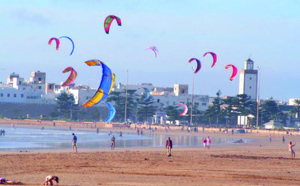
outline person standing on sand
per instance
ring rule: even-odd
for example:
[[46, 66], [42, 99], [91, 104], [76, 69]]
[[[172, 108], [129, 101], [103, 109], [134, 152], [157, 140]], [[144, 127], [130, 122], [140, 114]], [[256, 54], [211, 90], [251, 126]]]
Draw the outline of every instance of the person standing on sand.
[[74, 133], [72, 133], [73, 137], [72, 142], [72, 148], [74, 153], [74, 148], [76, 153], [77, 153], [77, 138]]
[[205, 150], [207, 146], [207, 140], [204, 136], [203, 142], [203, 146]]
[[111, 139], [111, 150], [114, 150], [115, 146], [115, 139], [114, 134]]
[[283, 143], [285, 143], [285, 139], [284, 135], [282, 139]]
[[166, 146], [167, 152], [168, 157], [172, 156], [171, 155], [172, 143], [172, 139], [171, 141], [170, 136], [166, 142]]
[[292, 141], [290, 141], [289, 146], [289, 151], [291, 152], [291, 156], [294, 160], [295, 158], [295, 153], [293, 149], [293, 147], [294, 147], [296, 143], [292, 144]]
[[209, 136], [207, 138], [207, 148], [210, 149], [211, 140]]
[[269, 135], [269, 141], [271, 142], [272, 141], [272, 137], [270, 133]]

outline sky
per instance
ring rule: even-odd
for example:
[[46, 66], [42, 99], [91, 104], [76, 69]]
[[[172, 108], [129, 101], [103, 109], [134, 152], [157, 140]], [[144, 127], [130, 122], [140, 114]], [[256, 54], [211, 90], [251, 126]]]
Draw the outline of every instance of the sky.
[[[214, 96], [219, 89], [223, 96], [234, 96], [238, 94], [238, 86], [239, 74], [233, 81], [229, 80], [232, 71], [224, 69], [227, 64], [233, 64], [240, 70], [244, 68], [244, 62], [250, 57], [254, 62], [254, 67], [261, 66], [260, 74], [260, 97], [264, 99], [272, 97], [279, 100], [286, 100], [300, 97], [300, 77], [299, 73], [300, 45], [300, 13], [299, 9], [300, 1], [296, 0], [242, 0], [223, 1], [219, 0], [150, 0], [88, 0], [84, 1], [76, 0], [0, 0], [0, 25], [0, 81], [5, 83], [8, 74], [15, 72], [28, 81], [31, 72], [39, 70], [47, 73], [47, 82], [59, 84], [69, 76], [61, 72], [70, 65], [79, 73], [74, 83], [88, 85], [94, 88], [98, 87], [101, 79], [102, 71], [101, 67], [88, 67], [84, 62], [91, 59], [98, 59], [104, 62], [117, 76], [116, 83], [126, 83], [127, 71], [128, 70], [128, 84], [151, 83], [155, 86], [164, 87], [171, 87], [175, 84], [188, 84], [191, 92], [193, 76], [195, 81], [194, 94]], [[118, 26], [116, 22], [113, 22], [109, 34], [105, 34], [103, 26], [104, 20], [109, 15], [115, 15], [122, 19], [122, 26]], [[71, 43], [66, 39], [61, 39], [60, 49], [55, 51], [55, 43], [48, 45], [50, 37], [68, 36], [74, 40], [75, 48], [73, 55], [69, 55], [72, 48]], [[202, 64], [201, 70], [195, 76], [192, 69], [196, 63], [188, 63], [189, 58], [198, 58]], [[211, 69], [212, 60], [210, 56], [202, 57], [204, 53], [210, 51], [216, 53], [218, 58], [217, 64]], [[145, 49], [150, 46], [156, 46], [159, 52], [157, 59], [152, 51]]]

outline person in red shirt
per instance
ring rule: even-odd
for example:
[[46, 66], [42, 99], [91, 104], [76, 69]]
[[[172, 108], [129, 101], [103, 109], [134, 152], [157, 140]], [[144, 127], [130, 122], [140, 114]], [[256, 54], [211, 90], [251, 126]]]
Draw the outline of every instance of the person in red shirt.
[[205, 150], [207, 146], [207, 139], [205, 137], [203, 140], [203, 146]]
[[171, 155], [172, 143], [172, 139], [171, 141], [170, 136], [166, 142], [166, 146], [167, 152], [168, 157], [172, 156]]

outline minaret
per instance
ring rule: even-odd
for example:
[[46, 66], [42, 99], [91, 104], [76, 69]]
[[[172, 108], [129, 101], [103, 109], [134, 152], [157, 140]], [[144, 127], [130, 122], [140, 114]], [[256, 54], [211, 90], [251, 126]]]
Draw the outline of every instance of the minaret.
[[253, 69], [254, 65], [254, 63], [250, 58], [244, 62], [244, 69], [240, 71], [239, 86], [239, 94], [245, 94], [249, 96], [252, 100], [256, 100], [257, 98], [257, 87], [258, 71]]

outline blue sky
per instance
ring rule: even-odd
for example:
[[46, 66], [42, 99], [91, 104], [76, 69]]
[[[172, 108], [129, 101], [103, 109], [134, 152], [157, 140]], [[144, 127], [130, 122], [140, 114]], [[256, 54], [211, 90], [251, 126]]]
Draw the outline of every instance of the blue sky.
[[[300, 20], [299, 1], [269, 0], [230, 1], [174, 0], [120, 0], [116, 1], [94, 0], [81, 1], [51, 0], [36, 1], [30, 0], [0, 0], [1, 9], [0, 16], [1, 29], [0, 40], [0, 81], [5, 82], [8, 73], [15, 72], [28, 79], [32, 71], [40, 70], [47, 73], [47, 82], [53, 82], [59, 84], [69, 76], [60, 72], [65, 68], [71, 66], [77, 70], [78, 76], [75, 83], [80, 84], [88, 84], [94, 87], [98, 87], [102, 73], [99, 68], [87, 66], [84, 61], [91, 59], [99, 59], [106, 63], [118, 77], [116, 82], [126, 83], [126, 68], [129, 72], [129, 84], [146, 83], [152, 83], [156, 86], [172, 86], [176, 83], [187, 84], [191, 86], [193, 73], [191, 68], [195, 64], [189, 64], [188, 60], [193, 57], [198, 58], [202, 63], [202, 69], [195, 76], [195, 93], [213, 96], [220, 89], [224, 95], [236, 95], [238, 91], [238, 75], [233, 82], [229, 81], [231, 71], [224, 68], [227, 64], [234, 64], [239, 70], [243, 68], [244, 61], [251, 57], [256, 66], [261, 66], [261, 98], [287, 99], [293, 97], [300, 97], [299, 89], [300, 27]], [[65, 36], [71, 37], [74, 41], [76, 46], [73, 55], [69, 56], [71, 45], [67, 40], [61, 40], [60, 50], [56, 51], [54, 45], [48, 46], [48, 40], [52, 37]], [[122, 27], [113, 22], [109, 36], [104, 32], [103, 23], [106, 16], [111, 14], [122, 18]], [[218, 56], [218, 61], [215, 68], [211, 68], [211, 57], [202, 58], [202, 54], [209, 51], [215, 52]], [[155, 45], [160, 52], [156, 59], [153, 53], [145, 48]]]

